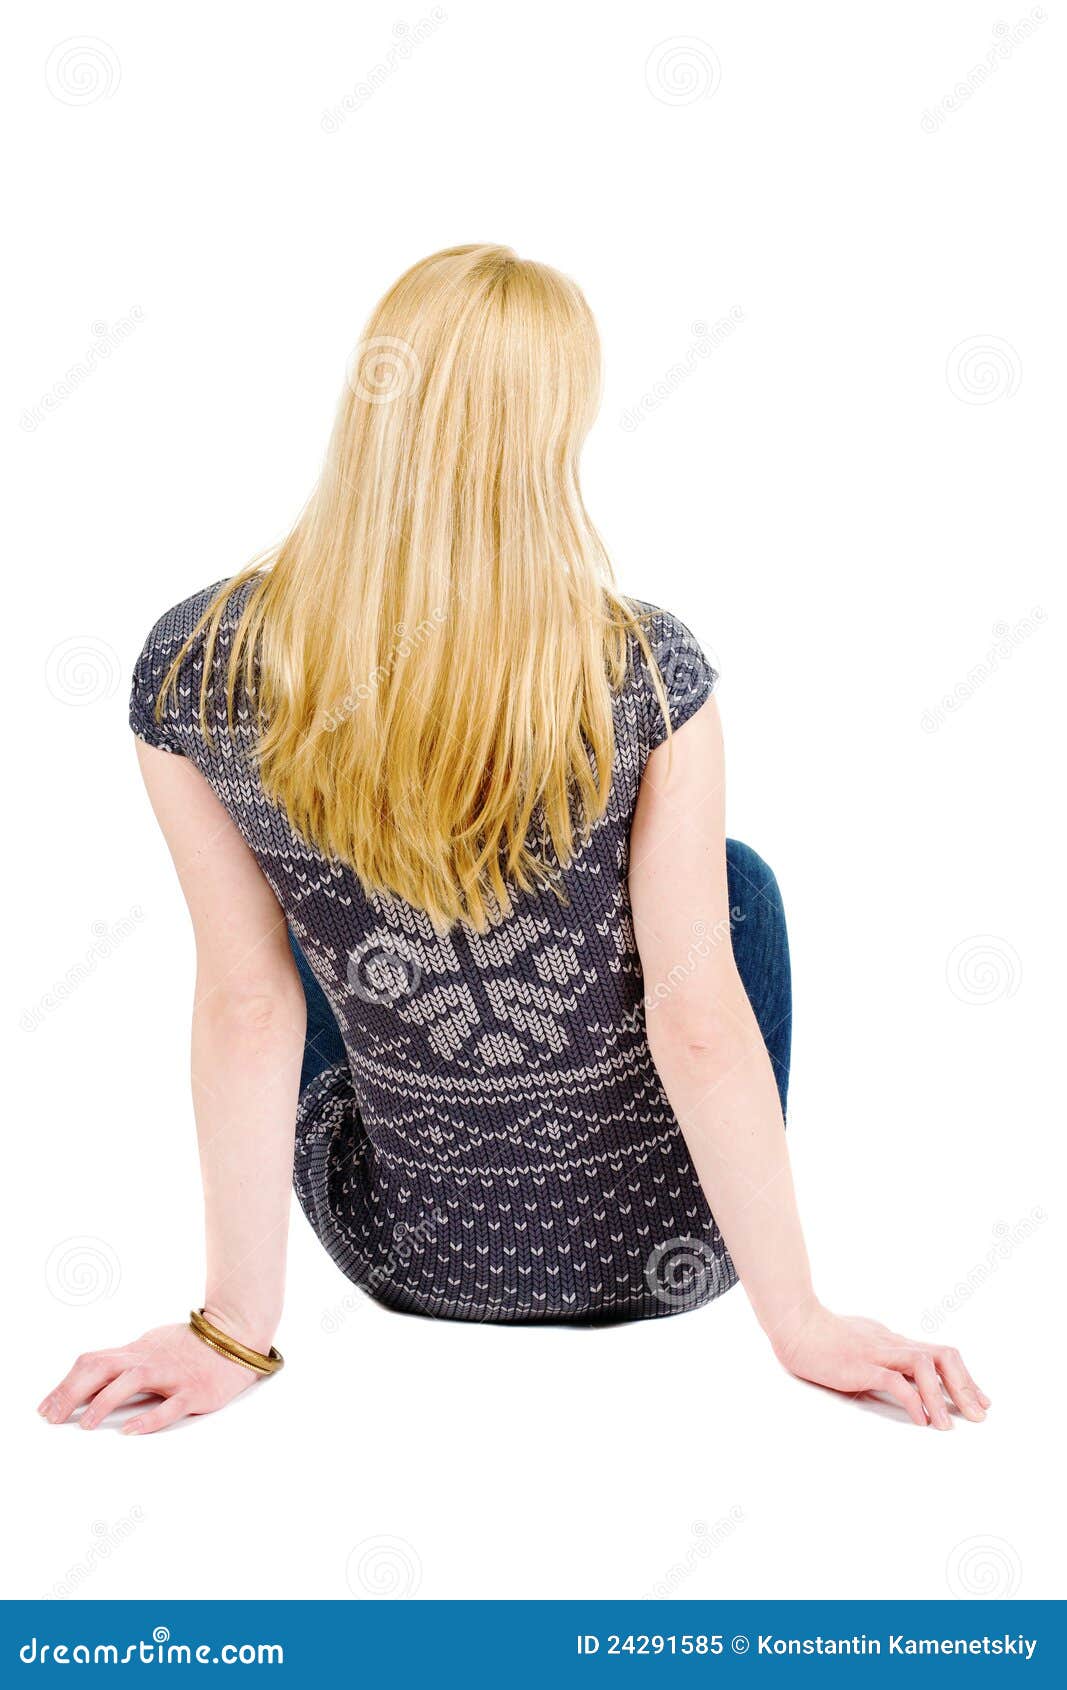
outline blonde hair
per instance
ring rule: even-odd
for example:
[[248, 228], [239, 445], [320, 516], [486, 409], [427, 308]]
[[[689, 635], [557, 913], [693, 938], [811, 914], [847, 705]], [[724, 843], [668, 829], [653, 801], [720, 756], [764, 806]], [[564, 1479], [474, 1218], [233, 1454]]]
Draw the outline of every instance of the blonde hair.
[[[199, 716], [207, 736], [211, 657], [227, 600], [249, 580], [255, 581], [235, 632], [226, 679], [228, 721], [239, 684], [254, 705], [261, 786], [303, 837], [355, 870], [366, 891], [389, 891], [425, 911], [440, 930], [461, 920], [480, 930], [510, 907], [509, 888], [553, 884], [607, 804], [613, 764], [612, 694], [626, 675], [628, 631], [635, 635], [661, 692], [640, 622], [613, 588], [610, 565], [582, 501], [577, 459], [599, 401], [599, 342], [587, 301], [569, 278], [496, 245], [473, 245], [444, 250], [409, 268], [378, 304], [353, 357], [321, 480], [287, 540], [225, 584], [193, 633], [206, 632]], [[176, 679], [190, 640], [171, 666], [156, 708]]]

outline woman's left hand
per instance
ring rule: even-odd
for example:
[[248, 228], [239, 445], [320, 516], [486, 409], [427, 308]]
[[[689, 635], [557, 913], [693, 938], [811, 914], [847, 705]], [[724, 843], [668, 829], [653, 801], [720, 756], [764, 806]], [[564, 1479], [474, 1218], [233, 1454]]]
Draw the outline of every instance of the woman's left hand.
[[915, 1424], [945, 1430], [951, 1425], [946, 1395], [968, 1421], [983, 1421], [991, 1400], [974, 1381], [957, 1350], [941, 1344], [911, 1340], [870, 1319], [838, 1316], [817, 1303], [799, 1310], [772, 1333], [772, 1344], [781, 1363], [798, 1377], [852, 1396], [870, 1393], [887, 1395], [903, 1407]]
[[99, 1425], [107, 1415], [141, 1396], [163, 1398], [125, 1422], [121, 1431], [132, 1435], [155, 1432], [185, 1416], [215, 1412], [258, 1381], [259, 1374], [222, 1356], [208, 1346], [185, 1324], [156, 1328], [126, 1347], [82, 1354], [66, 1376], [39, 1406], [39, 1411], [52, 1425], [67, 1422], [79, 1407], [83, 1409], [79, 1424], [88, 1431]]

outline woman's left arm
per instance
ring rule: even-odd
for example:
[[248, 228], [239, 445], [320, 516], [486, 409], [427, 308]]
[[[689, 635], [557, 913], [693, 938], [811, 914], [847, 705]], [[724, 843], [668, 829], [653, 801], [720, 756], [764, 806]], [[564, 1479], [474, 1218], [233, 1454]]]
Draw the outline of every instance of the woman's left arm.
[[[305, 1033], [305, 997], [292, 956], [284, 914], [244, 839], [202, 775], [186, 758], [137, 742], [140, 765], [153, 808], [169, 847], [195, 928], [197, 966], [192, 1028], [192, 1084], [204, 1193], [206, 1248], [205, 1312], [210, 1322], [254, 1350], [268, 1351], [281, 1315], [293, 1161], [294, 1127]], [[157, 1328], [131, 1344], [83, 1356], [40, 1407], [53, 1424], [64, 1421], [85, 1404], [80, 1424], [89, 1429], [130, 1398], [149, 1393], [165, 1400], [125, 1424], [126, 1431], [154, 1431], [183, 1415], [217, 1410], [256, 1380], [257, 1374], [217, 1354], [184, 1324]]]
[[989, 1402], [954, 1349], [912, 1341], [873, 1321], [835, 1315], [815, 1295], [796, 1198], [775, 1078], [763, 1039], [727, 942], [694, 946], [694, 934], [729, 935], [731, 919], [726, 860], [723, 745], [717, 707], [713, 698], [648, 758], [632, 829], [629, 880], [634, 920], [650, 1012], [646, 1017], [648, 1045], [711, 1209], [758, 1318], [781, 1362], [800, 1377], [845, 1393], [882, 1392], [897, 1401], [918, 1425], [950, 1426], [945, 1391], [967, 1419], [982, 1420]]

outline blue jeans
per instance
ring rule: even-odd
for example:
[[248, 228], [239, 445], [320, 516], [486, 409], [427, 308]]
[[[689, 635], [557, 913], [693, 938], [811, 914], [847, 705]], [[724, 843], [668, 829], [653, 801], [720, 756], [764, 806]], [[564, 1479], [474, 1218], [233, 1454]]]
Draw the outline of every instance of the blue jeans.
[[[726, 846], [732, 947], [736, 965], [770, 1056], [784, 1116], [786, 1108], [791, 1042], [791, 992], [789, 951], [783, 905], [774, 875], [757, 853], [742, 843], [728, 839]], [[347, 1060], [344, 1045], [335, 1017], [300, 948], [290, 932], [290, 940], [307, 1001], [307, 1033], [300, 1087], [301, 1093], [324, 1070]]]

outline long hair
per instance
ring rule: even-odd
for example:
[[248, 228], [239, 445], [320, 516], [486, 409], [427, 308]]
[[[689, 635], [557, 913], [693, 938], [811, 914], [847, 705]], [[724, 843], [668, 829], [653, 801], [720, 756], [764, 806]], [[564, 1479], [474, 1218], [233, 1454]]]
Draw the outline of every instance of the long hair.
[[[474, 245], [443, 250], [410, 268], [381, 299], [352, 358], [322, 477], [292, 532], [278, 548], [226, 583], [193, 633], [206, 639], [199, 717], [207, 736], [211, 660], [226, 601], [253, 581], [234, 636], [225, 684], [229, 720], [239, 686], [253, 705], [261, 786], [299, 833], [328, 856], [352, 866], [366, 891], [388, 891], [423, 909], [442, 931], [461, 919], [480, 931], [511, 904], [509, 889], [553, 885], [607, 804], [613, 760], [612, 694], [626, 675], [628, 631], [637, 638], [658, 689], [658, 678], [638, 618], [614, 590], [607, 555], [582, 503], [578, 457], [599, 401], [600, 365], [596, 327], [583, 295], [571, 280], [502, 246]], [[176, 677], [190, 640], [169, 670], [156, 709]]]

